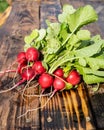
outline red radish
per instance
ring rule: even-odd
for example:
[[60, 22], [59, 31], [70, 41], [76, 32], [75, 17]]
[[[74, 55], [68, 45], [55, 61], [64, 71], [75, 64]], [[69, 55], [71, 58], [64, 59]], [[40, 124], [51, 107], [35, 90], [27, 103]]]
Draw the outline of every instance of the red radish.
[[66, 79], [67, 82], [73, 85], [77, 85], [80, 81], [81, 79], [80, 75], [76, 70], [72, 70], [69, 74]]
[[17, 72], [14, 70], [10, 70], [10, 67], [16, 63], [16, 62], [20, 63], [18, 65], [18, 70], [16, 70], [20, 73], [22, 72], [20, 72], [23, 66], [24, 67], [25, 67], [27, 63], [27, 59], [29, 61], [34, 61], [38, 59], [39, 58], [39, 54], [38, 50], [32, 47], [30, 48], [26, 51], [26, 54], [25, 52], [21, 52], [17, 55], [17, 59], [8, 69], [1, 72], [0, 71], [0, 76], [1, 76], [6, 73], [11, 72]]
[[22, 73], [22, 69], [26, 67], [27, 65], [25, 62], [21, 64], [18, 64], [17, 70], [12, 69], [8, 69], [4, 71], [2, 71], [0, 72], [0, 76], [4, 75], [5, 73], [14, 72], [18, 72], [20, 75]]
[[42, 62], [40, 61], [36, 61], [33, 66], [32, 65], [33, 71], [34, 69], [37, 74], [41, 74], [45, 72], [46, 70], [42, 64]]
[[0, 93], [4, 93], [9, 91], [15, 88], [20, 85], [26, 81], [33, 80], [31, 79], [35, 78], [36, 75], [35, 74], [32, 68], [30, 67], [26, 68], [24, 68], [21, 74], [22, 79], [16, 84], [11, 88], [9, 89], [0, 91]]
[[19, 63], [18, 66], [18, 71], [19, 73], [20, 66], [27, 63], [26, 56], [25, 57], [25, 52], [20, 52], [17, 56], [17, 57], [16, 61], [12, 62], [14, 63], [8, 67], [8, 69], [0, 72], [0, 76], [4, 75], [6, 73], [12, 72], [16, 72], [16, 70], [9, 69], [12, 67], [12, 66], [18, 62]]
[[21, 52], [17, 55], [17, 59], [18, 63], [23, 64], [21, 63], [26, 63], [27, 62], [26, 57], [26, 53], [25, 52]]
[[63, 79], [59, 78], [55, 78], [53, 82], [53, 85], [54, 89], [58, 91], [59, 90], [61, 90], [65, 88], [65, 83]]
[[59, 77], [63, 77], [64, 73], [63, 69], [61, 68], [59, 68], [54, 71], [54, 75], [58, 76]]
[[62, 78], [58, 78], [56, 77], [53, 82], [54, 91], [53, 92], [51, 96], [49, 97], [52, 98], [57, 91], [62, 90], [65, 88], [65, 83], [63, 79]]
[[19, 64], [17, 69], [19, 70], [17, 70], [19, 74], [21, 74], [23, 69], [27, 67], [27, 64], [24, 63], [20, 64]]
[[40, 76], [38, 81], [42, 89], [43, 92], [46, 88], [47, 88], [51, 87], [53, 83], [53, 78], [50, 74], [46, 73], [44, 73], [41, 75]]
[[38, 60], [39, 56], [40, 55], [38, 50], [36, 48], [32, 47], [31, 47], [27, 49], [26, 54], [26, 59], [31, 62], [34, 61]]
[[23, 79], [28, 80], [32, 79], [35, 75], [35, 74], [34, 70], [30, 67], [26, 67], [28, 68], [24, 68], [22, 71], [21, 75]]

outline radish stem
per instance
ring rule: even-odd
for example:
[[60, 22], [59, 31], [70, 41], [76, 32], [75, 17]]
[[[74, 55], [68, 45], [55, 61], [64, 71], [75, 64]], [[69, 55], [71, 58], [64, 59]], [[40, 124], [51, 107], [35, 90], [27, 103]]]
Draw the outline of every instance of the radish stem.
[[22, 98], [25, 100], [24, 96], [23, 96], [27, 87], [34, 78], [35, 77], [34, 75], [33, 78], [30, 78], [32, 79], [28, 81], [23, 90], [22, 94]]
[[26, 81], [27, 80], [23, 79], [21, 80], [11, 88], [9, 89], [0, 91], [0, 95], [2, 93], [8, 92], [12, 90]]

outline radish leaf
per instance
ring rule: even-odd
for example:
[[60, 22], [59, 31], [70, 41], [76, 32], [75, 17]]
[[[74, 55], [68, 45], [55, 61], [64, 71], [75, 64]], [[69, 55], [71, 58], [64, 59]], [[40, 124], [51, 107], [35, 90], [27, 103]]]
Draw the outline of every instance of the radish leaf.
[[87, 6], [81, 7], [72, 14], [70, 16], [70, 20], [68, 22], [71, 32], [73, 32], [73, 31], [78, 29], [84, 25], [85, 25], [92, 22], [96, 21], [98, 18], [96, 13], [92, 6], [88, 5]]

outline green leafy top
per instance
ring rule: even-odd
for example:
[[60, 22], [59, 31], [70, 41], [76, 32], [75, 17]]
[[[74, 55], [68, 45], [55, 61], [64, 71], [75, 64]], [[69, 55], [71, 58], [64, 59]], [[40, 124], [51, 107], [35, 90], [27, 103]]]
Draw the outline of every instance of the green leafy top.
[[88, 5], [84, 7], [81, 7], [76, 11], [72, 14], [71, 13], [70, 18], [68, 22], [71, 32], [72, 32], [77, 29], [81, 28], [82, 26], [92, 22], [96, 21], [98, 18], [96, 13], [92, 7], [93, 6]]
[[90, 84], [104, 82], [104, 40], [98, 35], [91, 37], [91, 35], [90, 31], [80, 28], [82, 27], [97, 20], [99, 18], [98, 17], [95, 11], [92, 6], [88, 5], [75, 9], [70, 5], [64, 5], [63, 7], [63, 11], [62, 13], [58, 15], [58, 22], [52, 23], [48, 21], [46, 21], [48, 26], [46, 29], [42, 29], [38, 30], [36, 29], [32, 31], [30, 35], [25, 37], [25, 43], [26, 43], [24, 47], [25, 50], [31, 46], [38, 48], [43, 54], [43, 62], [47, 67], [47, 71], [52, 74], [55, 70], [58, 67], [62, 67], [64, 70], [66, 76], [68, 71], [69, 72], [73, 68], [77, 69], [83, 77], [83, 80], [88, 84]]

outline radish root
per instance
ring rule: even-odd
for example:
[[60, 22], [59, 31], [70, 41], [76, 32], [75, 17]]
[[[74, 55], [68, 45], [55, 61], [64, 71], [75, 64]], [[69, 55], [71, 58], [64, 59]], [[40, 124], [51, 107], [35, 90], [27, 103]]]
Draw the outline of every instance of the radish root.
[[24, 99], [24, 94], [26, 90], [27, 86], [29, 86], [30, 82], [34, 79], [35, 76], [34, 75], [32, 79], [28, 81], [23, 90], [22, 94], [22, 98], [26, 101], [25, 97]]
[[11, 88], [9, 89], [0, 91], [0, 95], [2, 93], [4, 93], [8, 92], [12, 90], [23, 83], [24, 83], [24, 79], [22, 80], [21, 80]]
[[17, 117], [18, 118], [20, 118], [26, 115], [27, 115], [28, 112], [31, 112], [36, 110], [43, 109], [51, 99], [54, 95], [56, 92], [57, 91], [52, 91], [54, 92], [50, 92], [52, 93], [48, 99], [43, 106], [31, 109], [29, 109], [23, 114]]

